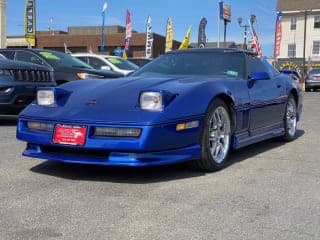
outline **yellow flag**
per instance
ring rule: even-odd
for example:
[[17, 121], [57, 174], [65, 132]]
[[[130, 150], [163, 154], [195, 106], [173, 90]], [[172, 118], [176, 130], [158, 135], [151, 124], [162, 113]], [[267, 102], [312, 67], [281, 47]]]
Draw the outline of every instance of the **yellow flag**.
[[180, 46], [179, 49], [188, 49], [190, 38], [191, 32], [191, 28], [190, 26], [187, 32], [186, 36]]
[[25, 9], [24, 27], [25, 33], [25, 37], [27, 41], [30, 46], [35, 46], [36, 44], [36, 4], [35, 0], [26, 0]]
[[168, 52], [172, 50], [173, 46], [173, 24], [171, 18], [168, 18], [167, 22], [166, 37], [166, 41], [165, 52]]
[[124, 49], [122, 57], [123, 59], [127, 59], [127, 55], [125, 50]]

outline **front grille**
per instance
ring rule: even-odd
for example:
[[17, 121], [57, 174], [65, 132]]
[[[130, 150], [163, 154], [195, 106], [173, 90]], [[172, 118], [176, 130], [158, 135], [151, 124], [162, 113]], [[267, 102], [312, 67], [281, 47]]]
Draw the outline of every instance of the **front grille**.
[[109, 155], [107, 151], [103, 150], [97, 150], [81, 149], [77, 149], [60, 147], [56, 146], [57, 147], [47, 146], [41, 146], [41, 150], [43, 153], [59, 155], [64, 156], [70, 156], [82, 158], [101, 159], [106, 159], [108, 156]]
[[13, 69], [15, 70], [9, 70], [12, 76], [14, 77], [15, 81], [30, 82], [52, 82], [51, 75], [49, 71], [33, 70]]

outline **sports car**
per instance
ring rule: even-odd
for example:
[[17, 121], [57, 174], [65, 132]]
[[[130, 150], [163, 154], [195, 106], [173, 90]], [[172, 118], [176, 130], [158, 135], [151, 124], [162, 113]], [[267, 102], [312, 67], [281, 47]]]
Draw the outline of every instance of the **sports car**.
[[279, 137], [285, 141], [290, 141], [296, 138], [297, 126], [302, 110], [302, 93], [298, 85], [288, 76], [279, 73], [262, 58], [258, 58], [254, 53], [237, 49], [204, 49], [175, 50], [157, 58], [128, 77], [107, 81], [99, 80], [75, 81], [53, 88], [38, 88], [37, 100], [31, 104], [20, 114], [17, 129], [17, 138], [28, 143], [22, 155], [26, 156], [62, 162], [122, 166], [151, 166], [188, 161], [192, 161], [201, 169], [211, 171], [223, 168], [227, 162], [230, 151], [274, 137]]

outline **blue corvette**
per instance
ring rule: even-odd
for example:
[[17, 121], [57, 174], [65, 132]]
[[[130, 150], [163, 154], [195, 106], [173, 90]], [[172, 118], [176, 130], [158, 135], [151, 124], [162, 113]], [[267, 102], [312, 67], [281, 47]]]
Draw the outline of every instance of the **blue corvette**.
[[31, 104], [20, 114], [17, 129], [17, 138], [28, 143], [22, 155], [26, 156], [70, 163], [94, 164], [120, 166], [152, 166], [192, 160], [202, 169], [209, 171], [220, 169], [225, 165], [230, 149], [237, 149], [259, 141], [279, 136], [285, 141], [295, 140], [297, 124], [302, 110], [302, 97], [300, 88], [290, 77], [280, 74], [264, 60], [259, 58], [253, 53], [236, 49], [191, 49], [170, 52], [154, 60], [130, 76], [125, 78], [110, 80], [88, 80], [71, 82], [55, 88], [40, 88], [37, 93], [37, 101]]

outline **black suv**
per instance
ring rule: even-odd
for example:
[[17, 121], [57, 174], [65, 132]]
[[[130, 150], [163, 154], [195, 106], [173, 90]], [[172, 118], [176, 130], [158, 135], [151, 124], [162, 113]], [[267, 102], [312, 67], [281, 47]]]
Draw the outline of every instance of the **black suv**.
[[34, 64], [17, 61], [8, 60], [6, 59], [0, 58], [0, 114], [1, 118], [7, 117], [11, 117], [11, 115], [17, 115], [25, 107], [34, 100], [36, 95], [36, 91], [37, 87], [55, 86], [56, 84], [54, 80], [53, 71], [47, 67]]
[[114, 78], [121, 77], [124, 75], [106, 70], [96, 70], [90, 66], [86, 64], [80, 60], [70, 55], [61, 52], [42, 49], [20, 49], [0, 49], [0, 53], [7, 58], [13, 60], [29, 62], [42, 65], [53, 68], [56, 83], [60, 84], [75, 80], [84, 79], [95, 79]]

